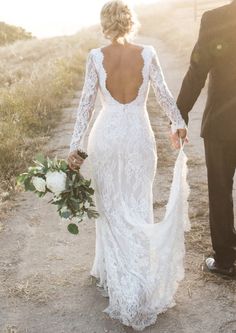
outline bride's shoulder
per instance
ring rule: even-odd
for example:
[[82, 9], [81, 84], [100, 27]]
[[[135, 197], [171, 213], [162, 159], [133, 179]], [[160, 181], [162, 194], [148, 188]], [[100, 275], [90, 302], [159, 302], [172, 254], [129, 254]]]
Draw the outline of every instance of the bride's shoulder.
[[155, 55], [156, 55], [156, 51], [153, 45], [149, 44], [139, 44], [140, 48], [141, 46], [145, 52], [152, 56]]
[[146, 45], [146, 46], [150, 53], [154, 55], [155, 53], [156, 55], [156, 50], [154, 46], [150, 44], [151, 45]]
[[87, 55], [88, 59], [92, 59], [95, 63], [97, 61], [95, 60], [99, 58], [97, 57], [99, 57], [101, 48], [93, 48], [89, 50]]
[[90, 49], [88, 53], [89, 55], [93, 55], [97, 54], [100, 50], [102, 48], [94, 48]]

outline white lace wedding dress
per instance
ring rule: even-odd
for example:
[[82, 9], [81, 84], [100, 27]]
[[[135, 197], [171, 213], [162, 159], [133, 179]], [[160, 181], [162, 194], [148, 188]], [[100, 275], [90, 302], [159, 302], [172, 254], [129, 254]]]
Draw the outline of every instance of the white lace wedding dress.
[[[152, 189], [157, 163], [156, 144], [154, 134], [151, 127], [146, 105], [150, 82], [153, 87], [158, 101], [169, 117], [172, 122], [172, 129], [183, 128], [185, 124], [166, 85], [156, 53], [152, 46], [143, 46], [142, 53], [144, 64], [142, 72], [143, 80], [136, 98], [130, 103], [122, 104], [113, 98], [106, 87], [106, 72], [103, 65], [104, 54], [101, 48], [92, 49], [88, 55], [85, 81], [79, 106], [73, 135], [70, 147], [70, 152], [80, 147], [87, 152], [92, 175], [92, 183], [95, 189], [95, 200], [97, 209], [100, 215], [96, 222], [96, 252], [91, 275], [97, 278], [98, 284], [105, 295], [109, 296], [109, 305], [104, 311], [112, 317], [118, 319], [125, 325], [130, 326], [137, 330], [142, 330], [156, 321], [158, 314], [165, 311], [175, 304], [173, 298], [179, 282], [184, 277], [184, 231], [190, 228], [188, 219], [187, 208], [188, 187], [186, 181], [186, 156], [181, 148], [175, 166], [172, 186], [165, 216], [162, 222], [154, 224], [153, 209], [153, 196]], [[89, 135], [87, 148], [84, 145], [84, 136], [94, 109], [96, 95], [99, 90], [103, 106], [96, 119]]]

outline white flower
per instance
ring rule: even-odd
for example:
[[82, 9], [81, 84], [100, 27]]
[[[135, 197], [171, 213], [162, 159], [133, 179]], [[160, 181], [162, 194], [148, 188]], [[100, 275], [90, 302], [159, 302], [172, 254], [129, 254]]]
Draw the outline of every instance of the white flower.
[[34, 176], [33, 178], [32, 176], [32, 182], [36, 190], [40, 192], [45, 192], [46, 188], [46, 183], [44, 179], [43, 178]]
[[90, 204], [87, 200], [84, 204], [84, 206], [87, 210], [90, 206]]
[[46, 175], [46, 184], [48, 189], [52, 191], [55, 195], [58, 195], [66, 189], [66, 180], [67, 176], [64, 172], [60, 171], [53, 171], [55, 172], [48, 171]]

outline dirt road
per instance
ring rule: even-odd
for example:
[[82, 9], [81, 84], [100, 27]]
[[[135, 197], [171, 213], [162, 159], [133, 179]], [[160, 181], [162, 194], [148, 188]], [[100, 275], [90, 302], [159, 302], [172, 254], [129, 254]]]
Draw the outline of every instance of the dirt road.
[[[70, 235], [66, 230], [66, 223], [60, 220], [52, 206], [47, 204], [49, 198], [39, 199], [29, 192], [17, 196], [13, 209], [7, 219], [1, 222], [0, 241], [1, 246], [0, 259], [0, 332], [17, 333], [122, 333], [134, 331], [111, 319], [101, 311], [107, 306], [107, 299], [101, 296], [89, 276], [94, 254], [95, 234], [94, 222], [90, 221], [81, 225], [79, 237]], [[203, 99], [197, 104], [192, 115], [192, 121], [190, 126], [191, 142], [186, 149], [189, 160], [189, 181], [191, 186], [190, 205], [190, 215], [193, 229], [187, 236], [186, 277], [176, 294], [177, 306], [159, 317], [156, 325], [145, 330], [144, 332], [173, 333], [231, 333], [236, 332], [236, 282], [228, 281], [204, 274], [201, 270], [201, 265], [204, 255], [211, 251], [207, 215], [207, 186], [202, 143], [199, 137], [200, 122]], [[149, 110], [152, 126], [157, 138], [159, 161], [154, 188], [154, 202], [155, 216], [157, 220], [161, 218], [168, 195], [176, 152], [173, 151], [168, 142], [168, 120], [158, 108], [152, 93], [149, 100]], [[159, 42], [144, 38], [142, 42], [156, 45], [168, 83], [174, 94], [178, 91], [186, 65], [185, 60], [179, 59]], [[66, 157], [73, 127], [76, 108], [79, 95], [73, 101], [71, 107], [65, 110], [61, 124], [55, 131], [53, 136], [46, 150], [61, 157]], [[86, 161], [82, 167], [86, 170]]]

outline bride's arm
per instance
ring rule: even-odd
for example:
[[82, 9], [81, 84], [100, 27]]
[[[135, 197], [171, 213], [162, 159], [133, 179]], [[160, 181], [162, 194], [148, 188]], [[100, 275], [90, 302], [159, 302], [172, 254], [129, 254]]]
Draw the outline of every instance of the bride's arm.
[[83, 162], [83, 158], [76, 152], [79, 150], [83, 152], [84, 151], [83, 142], [84, 136], [89, 124], [92, 115], [94, 110], [98, 89], [98, 77], [94, 62], [93, 57], [92, 51], [90, 51], [87, 57], [85, 79], [80, 100], [77, 112], [76, 120], [72, 137], [70, 144], [68, 159], [68, 164], [72, 170], [77, 170]]
[[150, 66], [150, 80], [156, 96], [158, 102], [165, 112], [171, 121], [171, 125], [172, 133], [176, 133], [179, 130], [187, 128], [184, 119], [183, 119], [174, 99], [166, 83], [162, 70], [160, 63], [155, 50], [152, 47], [152, 58]]
[[92, 52], [90, 51], [87, 58], [86, 66], [85, 79], [79, 104], [77, 111], [76, 121], [74, 127], [74, 129], [70, 145], [70, 153], [75, 151], [78, 149], [83, 150], [83, 141], [84, 135], [87, 129], [92, 115], [94, 110], [98, 89], [98, 77], [93, 58]]

